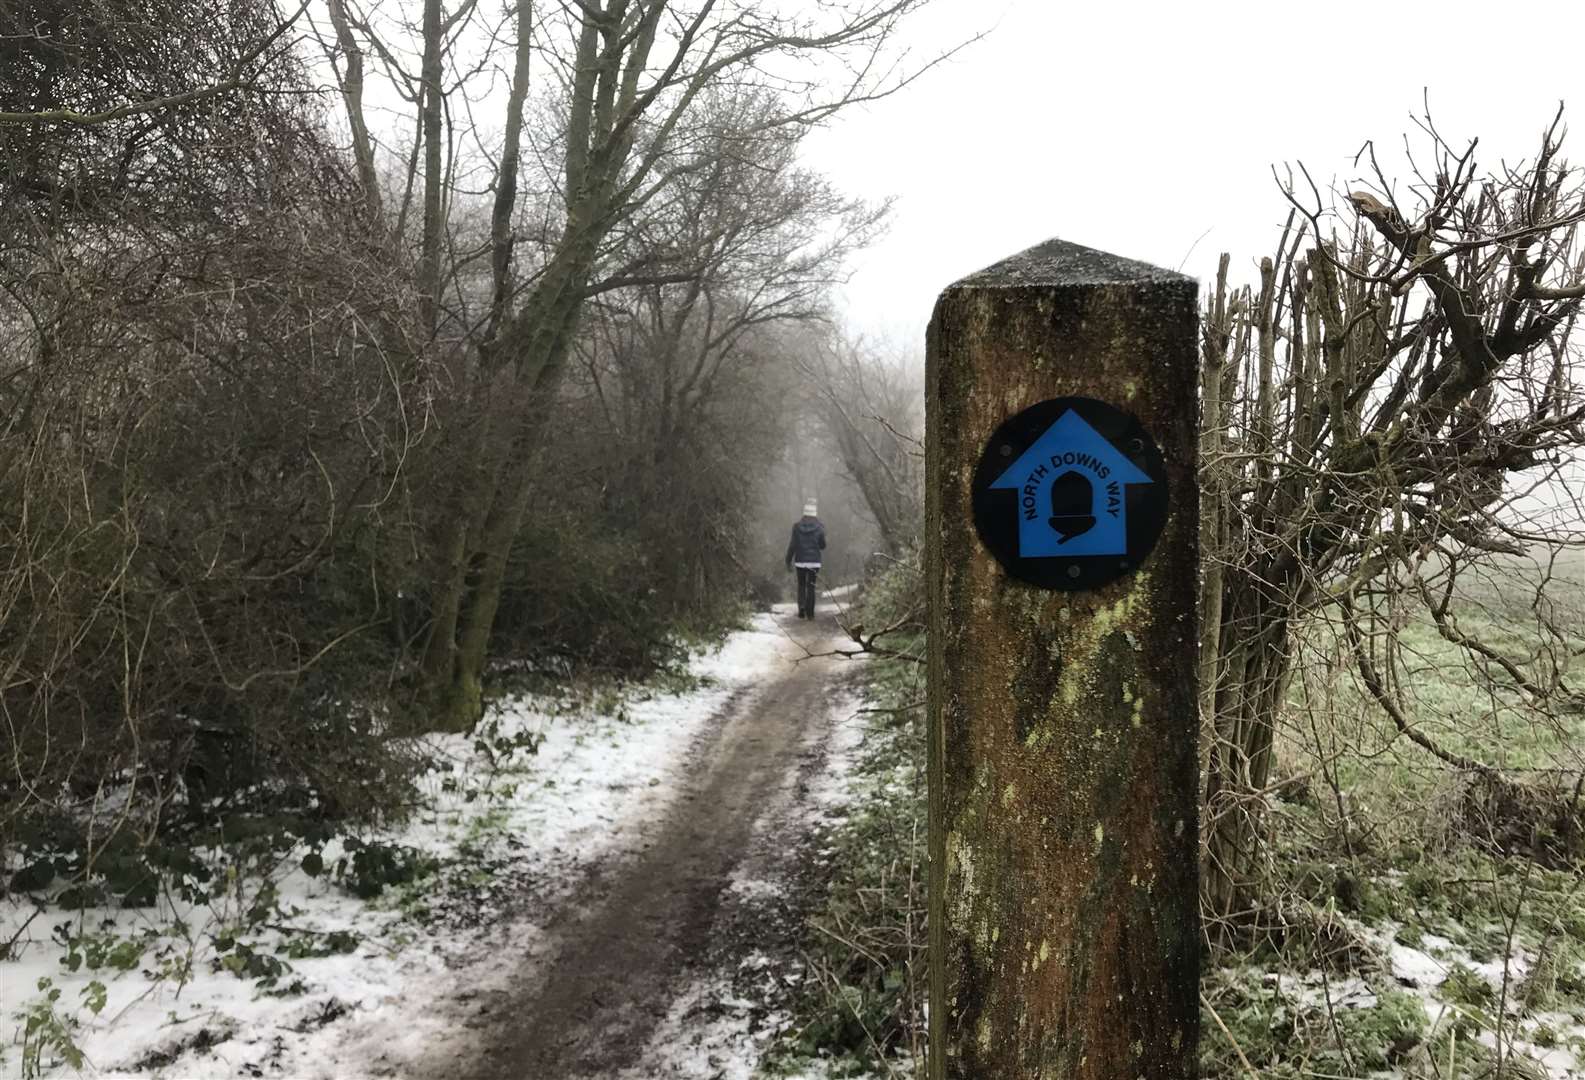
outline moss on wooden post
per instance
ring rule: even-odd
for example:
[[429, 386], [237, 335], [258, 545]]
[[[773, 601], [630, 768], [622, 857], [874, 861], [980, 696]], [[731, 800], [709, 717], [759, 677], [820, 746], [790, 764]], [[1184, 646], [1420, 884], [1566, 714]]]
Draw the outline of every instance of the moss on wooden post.
[[[931, 324], [928, 349], [927, 566], [930, 594], [930, 1074], [931, 1078], [1175, 1078], [1195, 1075], [1200, 940], [1197, 905], [1197, 444], [1196, 285], [1186, 277], [1054, 240], [964, 279], [942, 292]], [[1139, 570], [1092, 591], [1048, 591], [1011, 579], [975, 534], [970, 486], [980, 454], [999, 423], [1038, 401], [1071, 395], [1099, 399], [1136, 416], [1163, 451], [1171, 502], [1163, 534]]]

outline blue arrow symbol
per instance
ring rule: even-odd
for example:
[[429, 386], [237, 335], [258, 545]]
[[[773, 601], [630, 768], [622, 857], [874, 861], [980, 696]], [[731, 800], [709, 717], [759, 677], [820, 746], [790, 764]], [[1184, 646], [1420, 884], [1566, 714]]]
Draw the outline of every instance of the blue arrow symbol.
[[1018, 491], [1019, 556], [1025, 558], [1122, 555], [1127, 553], [1125, 486], [1153, 483], [1152, 479], [1070, 408], [1021, 454], [990, 487]]

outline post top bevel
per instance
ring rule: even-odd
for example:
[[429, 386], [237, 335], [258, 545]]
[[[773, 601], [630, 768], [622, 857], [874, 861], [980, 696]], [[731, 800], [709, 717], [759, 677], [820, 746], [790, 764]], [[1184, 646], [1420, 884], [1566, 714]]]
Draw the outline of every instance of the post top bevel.
[[948, 290], [963, 288], [994, 288], [1152, 284], [1196, 284], [1193, 278], [1146, 263], [1054, 238], [1034, 246], [962, 278], [948, 286]]

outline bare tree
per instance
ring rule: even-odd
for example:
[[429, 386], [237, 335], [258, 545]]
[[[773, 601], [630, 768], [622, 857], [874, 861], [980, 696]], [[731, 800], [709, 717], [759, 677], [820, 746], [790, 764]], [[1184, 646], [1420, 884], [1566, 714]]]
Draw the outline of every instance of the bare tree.
[[[650, 253], [627, 247], [629, 225], [667, 202], [710, 163], [696, 151], [702, 140], [720, 142], [720, 111], [709, 107], [716, 87], [756, 88], [761, 106], [736, 117], [739, 138], [813, 124], [850, 105], [895, 91], [917, 73], [887, 58], [887, 44], [902, 19], [926, 0], [874, 0], [813, 8], [715, 0], [621, 0], [533, 5], [524, 0], [508, 11], [507, 32], [487, 27], [475, 0], [452, 5], [425, 0], [416, 27], [391, 18], [380, 25], [347, 0], [325, 48], [340, 58], [341, 86], [356, 141], [365, 130], [355, 57], [370, 51], [414, 105], [418, 119], [405, 189], [423, 188], [417, 287], [457, 399], [445, 452], [459, 466], [441, 486], [449, 493], [432, 542], [431, 629], [423, 667], [427, 700], [442, 726], [467, 726], [479, 713], [480, 676], [506, 570], [533, 483], [526, 463], [535, 454], [587, 300], [615, 288], [685, 282], [695, 273], [651, 266]], [[503, 36], [514, 44], [499, 146], [481, 124], [468, 125], [475, 100], [469, 81], [493, 69], [494, 42]], [[468, 228], [459, 177], [476, 168], [491, 179], [488, 234]], [[554, 164], [534, 189], [520, 170], [527, 160]], [[538, 206], [519, 205], [523, 190], [539, 190]], [[414, 34], [417, 47], [393, 45], [393, 36]], [[358, 161], [375, 158], [373, 146], [354, 146]], [[342, 24], [352, 29], [356, 48], [343, 41]], [[527, 126], [532, 106], [543, 127]], [[404, 57], [422, 57], [416, 74]]]
[[887, 358], [864, 344], [835, 335], [809, 344], [803, 361], [815, 399], [814, 409], [847, 474], [861, 493], [889, 556], [893, 561], [904, 559], [918, 548], [923, 515], [923, 394], [917, 368], [900, 358]]
[[[1205, 875], [1207, 913], [1227, 930], [1257, 908], [1263, 807], [1288, 779], [1274, 774], [1275, 735], [1284, 714], [1298, 639], [1320, 619], [1338, 627], [1361, 682], [1397, 732], [1451, 768], [1497, 778], [1496, 768], [1439, 744], [1400, 688], [1400, 633], [1414, 604], [1500, 693], [1517, 692], [1538, 716], [1573, 694], [1565, 673], [1571, 647], [1548, 614], [1550, 573], [1536, 576], [1533, 608], [1539, 630], [1553, 645], [1531, 655], [1483, 641], [1456, 618], [1462, 585], [1503, 559], [1532, 558], [1585, 540], [1567, 470], [1585, 443], [1585, 394], [1574, 332], [1585, 287], [1585, 251], [1578, 238], [1585, 210], [1580, 174], [1562, 161], [1561, 113], [1529, 162], [1484, 174], [1477, 169], [1474, 143], [1455, 149], [1426, 117], [1421, 123], [1426, 162], [1403, 192], [1377, 166], [1373, 146], [1362, 152], [1369, 171], [1335, 209], [1307, 179], [1285, 185], [1295, 208], [1274, 257], [1262, 260], [1257, 287], [1232, 288], [1225, 256], [1204, 321], [1204, 543], [1210, 563], [1204, 579]], [[1573, 519], [1540, 520], [1536, 506], [1574, 499]]]
[[579, 373], [597, 398], [612, 472], [624, 479], [604, 500], [626, 506], [626, 519], [647, 525], [671, 555], [681, 607], [702, 612], [736, 601], [742, 592], [744, 532], [753, 508], [753, 495], [782, 446], [779, 437], [791, 417], [781, 385], [792, 383], [782, 345], [790, 329], [825, 318], [828, 289], [841, 273], [847, 254], [872, 236], [885, 210], [842, 197], [824, 179], [796, 166], [804, 129], [775, 126], [757, 131], [753, 116], [773, 114], [776, 105], [762, 93], [716, 95], [713, 137], [699, 144], [700, 169], [680, 178], [664, 204], [655, 204], [628, 229], [627, 254], [680, 280], [614, 288], [593, 301], [578, 343]]

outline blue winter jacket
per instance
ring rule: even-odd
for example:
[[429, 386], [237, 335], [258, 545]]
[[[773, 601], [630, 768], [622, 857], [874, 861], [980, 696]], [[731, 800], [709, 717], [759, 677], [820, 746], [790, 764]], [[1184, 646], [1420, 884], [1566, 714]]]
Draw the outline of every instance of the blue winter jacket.
[[826, 537], [823, 525], [817, 518], [805, 516], [793, 526], [785, 561], [789, 567], [796, 563], [813, 564], [818, 565], [822, 562], [821, 551], [826, 547]]

